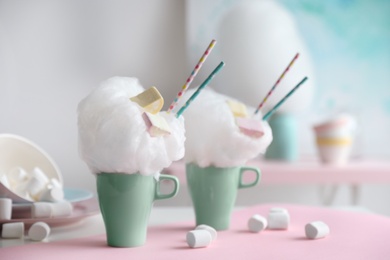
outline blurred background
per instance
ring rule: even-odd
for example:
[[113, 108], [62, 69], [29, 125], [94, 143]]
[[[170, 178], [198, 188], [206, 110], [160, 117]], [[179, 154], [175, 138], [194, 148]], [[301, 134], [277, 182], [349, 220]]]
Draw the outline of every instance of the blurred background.
[[[176, 0], [154, 1], [119, 0], [109, 1], [44, 0], [26, 1], [0, 0], [0, 133], [13, 133], [30, 139], [50, 154], [60, 167], [66, 186], [95, 191], [95, 178], [78, 156], [77, 139], [77, 104], [103, 80], [113, 76], [137, 77], [144, 87], [156, 86], [164, 96], [166, 108], [181, 87], [211, 39], [217, 39], [217, 46], [192, 86], [200, 82], [221, 59], [227, 62], [226, 69], [216, 79], [213, 86], [219, 91], [234, 96], [255, 107], [261, 100], [262, 93], [267, 92], [296, 52], [301, 52], [301, 66], [297, 61], [295, 77], [293, 71], [289, 72], [285, 88], [291, 88], [297, 77], [306, 74], [312, 80], [306, 89], [283, 108], [295, 116], [299, 125], [299, 156], [316, 156], [312, 126], [321, 119], [342, 112], [351, 113], [356, 119], [359, 125], [352, 158], [372, 158], [390, 161], [390, 37], [390, 2], [386, 0], [333, 0], [329, 1], [313, 0], [263, 0], [253, 1], [223, 0]], [[322, 203], [319, 194], [319, 187], [311, 185], [279, 185], [275, 186], [263, 186], [259, 189], [239, 192], [238, 204], [245, 205], [262, 202], [286, 202], [316, 205]], [[359, 205], [379, 213], [390, 215], [390, 184], [362, 185]], [[334, 201], [335, 206], [349, 204], [349, 187], [341, 186]], [[181, 206], [189, 204], [189, 198], [184, 193], [168, 203]], [[249, 70], [259, 67], [260, 72]]]

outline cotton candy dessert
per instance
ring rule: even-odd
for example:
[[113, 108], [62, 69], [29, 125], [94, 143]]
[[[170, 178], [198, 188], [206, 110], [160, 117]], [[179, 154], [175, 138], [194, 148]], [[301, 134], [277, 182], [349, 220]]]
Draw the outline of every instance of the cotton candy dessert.
[[133, 174], [137, 173], [148, 176], [153, 175], [157, 176], [162, 169], [169, 166], [172, 162], [181, 159], [184, 155], [185, 130], [183, 117], [176, 118], [174, 115], [159, 111], [162, 106], [161, 102], [147, 104], [149, 90], [144, 89], [136, 78], [124, 77], [112, 77], [103, 82], [78, 104], [79, 149], [81, 157], [89, 167], [93, 174], [103, 173], [116, 173]]
[[[186, 152], [185, 157], [186, 163], [194, 163], [200, 167], [206, 167], [210, 166], [221, 167], [232, 167], [243, 165], [249, 160], [257, 157], [260, 153], [264, 153], [272, 140], [272, 132], [267, 122], [262, 120], [262, 115], [259, 113], [252, 117], [254, 113], [254, 109], [246, 106], [240, 102], [230, 97], [217, 93], [211, 88], [207, 87], [203, 91], [187, 110], [185, 115], [187, 119], [185, 124], [187, 140], [185, 146]], [[188, 90], [184, 96], [184, 100], [193, 94], [194, 90]]]

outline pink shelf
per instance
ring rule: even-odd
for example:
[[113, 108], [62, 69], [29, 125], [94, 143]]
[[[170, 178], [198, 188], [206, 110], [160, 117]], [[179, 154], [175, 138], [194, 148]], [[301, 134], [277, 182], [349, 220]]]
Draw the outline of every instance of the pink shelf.
[[[364, 159], [354, 161], [344, 166], [329, 166], [323, 165], [315, 160], [307, 160], [291, 163], [258, 160], [250, 161], [248, 165], [256, 166], [260, 168], [262, 172], [261, 184], [348, 184], [390, 183], [390, 162], [383, 160], [372, 160]], [[164, 173], [177, 176], [182, 184], [186, 183], [185, 172], [185, 166], [184, 162], [177, 162], [172, 164], [169, 168], [165, 169]]]

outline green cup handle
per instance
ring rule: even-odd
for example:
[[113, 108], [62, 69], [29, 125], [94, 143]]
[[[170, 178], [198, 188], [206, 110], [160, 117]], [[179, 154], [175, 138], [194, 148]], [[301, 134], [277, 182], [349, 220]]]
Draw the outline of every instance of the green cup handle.
[[[179, 186], [179, 182], [177, 178], [178, 177], [162, 174], [161, 174], [159, 178], [158, 184], [156, 188], [155, 193], [154, 199], [156, 200], [167, 199], [175, 196], [178, 192]], [[167, 194], [161, 194], [160, 191], [160, 185], [162, 180], [169, 180], [173, 182], [174, 183], [174, 187], [172, 192]]]
[[[238, 187], [239, 189], [244, 188], [249, 188], [255, 186], [259, 181], [261, 176], [261, 172], [260, 171], [257, 167], [244, 166], [240, 168], [239, 186]], [[251, 171], [256, 173], [256, 178], [253, 182], [249, 183], [243, 183], [243, 173], [246, 171]]]

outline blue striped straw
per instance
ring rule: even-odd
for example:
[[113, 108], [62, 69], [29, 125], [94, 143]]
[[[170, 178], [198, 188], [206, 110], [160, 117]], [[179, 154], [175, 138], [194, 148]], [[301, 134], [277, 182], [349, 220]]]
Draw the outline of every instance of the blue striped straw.
[[195, 98], [199, 95], [200, 91], [208, 85], [208, 84], [220, 70], [224, 67], [225, 63], [222, 61], [212, 72], [206, 79], [198, 88], [186, 102], [184, 106], [182, 106], [178, 112], [177, 111], [176, 117], [180, 117], [180, 116]]
[[288, 94], [273, 107], [269, 112], [264, 115], [262, 119], [265, 121], [269, 119], [269, 118], [291, 95], [309, 78], [306, 77], [298, 83]]

